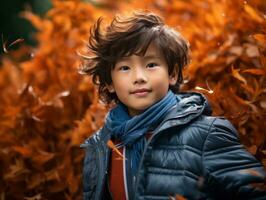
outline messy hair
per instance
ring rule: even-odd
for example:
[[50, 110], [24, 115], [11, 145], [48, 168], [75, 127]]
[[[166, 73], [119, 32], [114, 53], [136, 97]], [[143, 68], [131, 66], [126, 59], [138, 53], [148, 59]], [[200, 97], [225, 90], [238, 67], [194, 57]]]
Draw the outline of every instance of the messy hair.
[[176, 85], [169, 87], [176, 94], [179, 90], [179, 86], [183, 81], [182, 71], [189, 61], [189, 50], [187, 41], [182, 37], [180, 33], [166, 25], [165, 24], [161, 17], [153, 13], [139, 11], [137, 12], [133, 12], [131, 16], [124, 16], [116, 15], [109, 25], [104, 28], [102, 26], [102, 18], [99, 18], [95, 24], [90, 28], [90, 34], [87, 46], [89, 54], [93, 56], [81, 56], [85, 59], [81, 68], [81, 72], [92, 76], [93, 83], [99, 86], [98, 92], [102, 100], [107, 104], [113, 101], [117, 102], [119, 101], [115, 93], [110, 93], [106, 87], [112, 83], [111, 75], [111, 71], [114, 67], [117, 61], [123, 57], [135, 54], [141, 56], [145, 55], [146, 51], [152, 42], [162, 53], [167, 63], [169, 74], [176, 73], [178, 78]]

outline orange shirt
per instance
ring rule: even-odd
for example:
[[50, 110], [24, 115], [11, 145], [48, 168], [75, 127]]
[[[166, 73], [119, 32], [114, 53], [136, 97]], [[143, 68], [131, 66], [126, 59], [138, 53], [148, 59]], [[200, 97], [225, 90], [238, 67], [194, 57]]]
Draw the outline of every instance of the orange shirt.
[[[109, 179], [110, 187], [110, 191], [112, 194], [114, 200], [126, 200], [126, 198], [123, 172], [123, 160], [119, 154], [114, 151], [112, 151], [111, 154], [111, 158], [109, 171], [110, 173]], [[122, 155], [123, 153], [123, 148], [125, 147], [122, 147], [117, 150], [119, 150]], [[114, 142], [114, 144], [117, 144], [117, 142]]]
[[[126, 200], [126, 191], [124, 179], [123, 168], [123, 159], [117, 152], [113, 151], [111, 151], [111, 158], [109, 170], [110, 175], [109, 178], [110, 191], [112, 195], [114, 200]], [[124, 147], [122, 147], [118, 149], [121, 154], [123, 155], [123, 151]], [[150, 133], [148, 133], [144, 136], [148, 139], [152, 134]], [[118, 144], [118, 141], [114, 141], [114, 144]]]

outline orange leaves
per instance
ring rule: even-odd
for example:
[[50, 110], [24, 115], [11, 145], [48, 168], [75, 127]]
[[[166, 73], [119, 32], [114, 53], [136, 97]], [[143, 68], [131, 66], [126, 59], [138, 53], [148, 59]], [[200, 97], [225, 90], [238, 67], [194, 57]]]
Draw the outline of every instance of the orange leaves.
[[41, 18], [36, 15], [33, 14], [29, 12], [25, 12], [21, 14], [23, 17], [29, 20], [30, 20], [34, 27], [40, 30], [44, 30], [42, 29], [46, 28], [48, 27], [44, 26], [43, 27], [44, 23]]
[[262, 14], [261, 14], [257, 11], [251, 6], [249, 4], [245, 4], [244, 6], [244, 10], [249, 14], [252, 19], [259, 23], [261, 23], [266, 19], [263, 19]]
[[19, 179], [21, 178], [21, 176], [27, 173], [29, 173], [29, 170], [26, 168], [25, 167], [24, 161], [21, 159], [16, 159], [14, 164], [10, 164], [9, 167], [9, 169], [6, 174], [5, 172], [3, 179], [4, 177], [4, 180], [8, 180], [16, 178]]
[[79, 146], [84, 140], [92, 134], [96, 132], [102, 125], [104, 122], [106, 110], [106, 108], [102, 105], [98, 103], [95, 100], [99, 99], [98, 98], [94, 96], [94, 100], [95, 102], [88, 108], [81, 121], [76, 121], [77, 127], [74, 131], [71, 137], [71, 144], [75, 146]]
[[256, 40], [262, 44], [264, 44], [265, 47], [266, 43], [266, 35], [264, 34], [256, 34], [252, 36], [256, 39]]
[[37, 150], [37, 154], [34, 156], [33, 156], [32, 160], [33, 164], [37, 166], [41, 166], [48, 162], [49, 161], [54, 158], [55, 154], [53, 153], [46, 152], [42, 150]]
[[[246, 1], [233, 1], [223, 3], [216, 1], [207, 1], [204, 3], [196, 3], [190, 8], [185, 9], [191, 18], [186, 21], [175, 13], [171, 14], [176, 16], [175, 20], [181, 25], [182, 31], [189, 39], [192, 49], [192, 64], [186, 69], [185, 73], [188, 78], [188, 82], [183, 86], [183, 90], [187, 90], [193, 88], [206, 94], [213, 105], [214, 114], [224, 115], [232, 121], [240, 132], [240, 137], [249, 150], [259, 157], [261, 149], [265, 149], [264, 143], [266, 138], [265, 129], [265, 101], [266, 103], [265, 89], [266, 81], [265, 76], [266, 70], [265, 66], [266, 62], [265, 18], [262, 7], [265, 6], [265, 2], [257, 1], [252, 2]], [[210, 17], [204, 13], [199, 17], [200, 11], [196, 11], [201, 7], [205, 10], [209, 10]], [[170, 13], [165, 15], [172, 25], [173, 22]], [[211, 89], [205, 83], [207, 79]], [[202, 28], [194, 28], [200, 25]], [[265, 157], [264, 153], [260, 158]], [[181, 5], [184, 10], [185, 5]], [[184, 21], [187, 25], [182, 25]], [[212, 32], [208, 32], [211, 28]]]
[[[29, 12], [23, 12], [23, 16], [31, 21], [39, 31], [36, 35], [39, 46], [35, 49], [30, 49], [30, 56], [24, 53], [16, 56], [16, 60], [11, 60], [16, 52], [9, 52], [10, 58], [3, 58], [0, 69], [0, 113], [0, 154], [1, 166], [0, 173], [5, 175], [0, 181], [0, 193], [4, 192], [6, 199], [63, 199], [67, 194], [69, 199], [79, 198], [81, 194], [81, 168], [83, 152], [79, 148], [80, 143], [102, 125], [105, 109], [98, 105], [95, 89], [91, 84], [90, 80], [78, 74], [78, 56], [75, 52], [84, 45], [83, 41], [87, 38], [90, 24], [100, 12], [96, 11], [90, 4], [75, 1], [54, 1], [54, 7], [43, 19]], [[6, 52], [15, 45], [23, 41], [17, 40], [12, 43], [4, 43]], [[6, 188], [9, 184], [14, 186]], [[86, 115], [86, 120], [81, 120]], [[78, 125], [85, 121], [82, 126]], [[29, 60], [24, 61], [27, 56]]]
[[[3, 38], [3, 48], [8, 54], [1, 58], [0, 77], [0, 160], [1, 164], [0, 173], [4, 175], [0, 180], [0, 194], [7, 199], [81, 199], [81, 175], [83, 152], [79, 147], [83, 140], [99, 129], [105, 121], [106, 107], [99, 102], [97, 91], [89, 77], [84, 77], [78, 74], [79, 58], [76, 52], [80, 52], [89, 33], [89, 28], [99, 16], [103, 16], [109, 20], [113, 13], [139, 9], [146, 9], [162, 14], [167, 24], [180, 31], [190, 42], [192, 53], [192, 61], [185, 71], [186, 83], [182, 86], [182, 90], [194, 90], [204, 93], [210, 101], [215, 115], [223, 115], [232, 121], [239, 131], [239, 136], [250, 152], [257, 156], [266, 167], [265, 139], [266, 93], [266, 49], [265, 18], [264, 14], [265, 1], [221, 1], [217, 0], [195, 1], [170, 1], [147, 0], [141, 1], [114, 1], [102, 0], [95, 3], [87, 3], [83, 1], [65, 1], [53, 0], [53, 8], [42, 18], [28, 12], [21, 13], [25, 18], [29, 19], [38, 31], [35, 36], [39, 45], [35, 48], [22, 48], [24, 44], [21, 39], [9, 42]], [[22, 47], [15, 51], [10, 51], [14, 45]], [[176, 196], [172, 199], [185, 199], [181, 196]], [[115, 149], [113, 144], [108, 143], [111, 148]]]
[[266, 70], [261, 69], [257, 69], [251, 68], [253, 69], [247, 69], [242, 72], [245, 73], [249, 73], [255, 75], [265, 75], [265, 72]]
[[246, 79], [242, 76], [241, 76], [239, 72], [241, 70], [239, 69], [234, 69], [232, 65], [231, 68], [231, 69], [233, 77], [237, 79], [245, 84], [247, 84], [247, 83]]
[[27, 158], [28, 158], [32, 155], [32, 151], [29, 147], [17, 146], [12, 146], [12, 148], [15, 152], [19, 153], [22, 157]]

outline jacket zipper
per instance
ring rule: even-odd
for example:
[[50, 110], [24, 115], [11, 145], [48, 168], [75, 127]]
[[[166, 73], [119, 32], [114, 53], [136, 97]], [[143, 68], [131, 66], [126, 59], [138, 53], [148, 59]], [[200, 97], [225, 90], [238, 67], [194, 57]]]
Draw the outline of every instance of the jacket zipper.
[[[134, 184], [133, 182], [134, 187], [133, 200], [134, 200], [136, 196], [135, 196], [137, 191], [137, 187], [139, 183], [138, 184], [139, 180], [139, 173], [138, 173], [140, 169], [141, 165], [142, 161], [143, 163], [144, 156], [151, 141], [155, 135], [154, 133], [150, 138], [146, 144], [140, 160], [139, 167], [138, 165], [137, 176], [136, 174], [133, 178], [133, 180]], [[157, 135], [159, 132], [156, 134]]]

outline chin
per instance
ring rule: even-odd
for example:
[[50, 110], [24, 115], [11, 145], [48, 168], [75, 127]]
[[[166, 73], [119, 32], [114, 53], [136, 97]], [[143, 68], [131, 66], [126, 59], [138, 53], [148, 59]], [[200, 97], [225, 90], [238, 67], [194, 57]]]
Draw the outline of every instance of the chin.
[[135, 107], [134, 109], [140, 112], [140, 113], [149, 108], [151, 105], [147, 105], [143, 106]]

